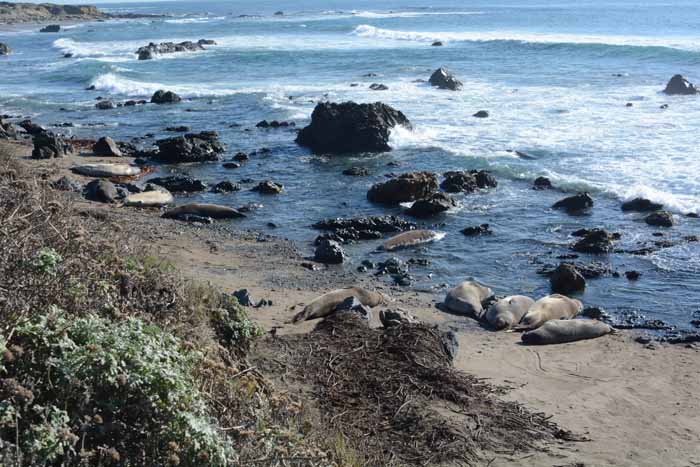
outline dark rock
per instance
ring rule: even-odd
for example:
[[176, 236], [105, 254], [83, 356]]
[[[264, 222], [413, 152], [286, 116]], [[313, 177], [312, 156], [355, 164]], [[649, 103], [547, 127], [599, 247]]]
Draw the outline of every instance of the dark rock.
[[461, 89], [463, 85], [454, 75], [444, 68], [439, 68], [430, 76], [429, 82], [432, 86], [437, 87], [441, 89], [453, 90], [454, 91]]
[[483, 225], [472, 227], [468, 227], [460, 231], [466, 236], [471, 236], [490, 235], [493, 233], [490, 229], [489, 224], [481, 224]]
[[561, 263], [553, 273], [550, 278], [551, 292], [563, 294], [568, 294], [585, 290], [586, 284], [585, 278], [583, 276], [573, 265], [566, 263]]
[[261, 182], [251, 190], [267, 195], [273, 195], [280, 194], [283, 190], [283, 185], [268, 180]]
[[362, 240], [369, 240], [382, 238], [384, 233], [395, 233], [417, 228], [414, 224], [394, 216], [374, 216], [370, 217], [343, 219], [341, 218], [324, 220], [313, 225], [315, 229], [332, 231], [338, 240], [344, 242]]
[[534, 182], [533, 189], [538, 190], [542, 190], [550, 189], [554, 188], [549, 178], [545, 177], [537, 177]]
[[641, 273], [637, 271], [626, 271], [625, 274], [626, 278], [631, 281], [635, 281], [639, 279], [641, 277]]
[[452, 197], [444, 193], [435, 193], [430, 196], [417, 201], [405, 212], [409, 215], [420, 218], [426, 218], [431, 217], [455, 207], [457, 204]]
[[73, 53], [64, 53], [63, 56], [63, 58], [73, 58]]
[[392, 279], [394, 280], [395, 285], [399, 286], [406, 287], [410, 286], [413, 282], [413, 278], [410, 274], [406, 273], [402, 273], [404, 274], [396, 274], [392, 275]]
[[370, 91], [371, 90], [378, 91], [382, 91], [390, 89], [386, 85], [377, 83], [374, 83], [369, 86]]
[[622, 203], [622, 211], [628, 211], [645, 212], [656, 211], [662, 209], [664, 205], [642, 198], [635, 198], [635, 199]]
[[408, 271], [408, 266], [402, 261], [399, 258], [393, 257], [377, 265], [377, 275], [383, 275], [387, 274], [392, 275], [407, 275]]
[[250, 158], [248, 155], [242, 152], [238, 152], [232, 159], [237, 162], [245, 162], [249, 160]]
[[405, 325], [418, 324], [419, 322], [415, 317], [408, 313], [400, 309], [392, 310], [381, 310], [379, 316], [381, 324], [385, 328], [395, 327]]
[[593, 206], [593, 200], [589, 194], [584, 192], [576, 195], [565, 198], [557, 202], [553, 206], [554, 209], [562, 209], [569, 213], [579, 213], [589, 209]]
[[404, 202], [414, 201], [428, 197], [437, 191], [438, 186], [436, 174], [429, 172], [414, 172], [400, 175], [385, 182], [376, 184], [371, 187], [367, 194], [368, 199], [373, 202], [387, 204], [398, 204]]
[[205, 45], [216, 45], [215, 41], [209, 40], [201, 39], [197, 42], [187, 41], [178, 43], [170, 42], [165, 42], [158, 44], [154, 43], [150, 43], [146, 46], [141, 47], [136, 51], [139, 60], [149, 60], [155, 58], [156, 55], [190, 51], [198, 51], [205, 50]]
[[173, 193], [187, 193], [200, 192], [207, 189], [207, 185], [203, 182], [188, 175], [173, 175], [175, 176], [159, 177], [148, 180], [148, 182], [162, 187]]
[[489, 115], [488, 111], [482, 110], [481, 110], [472, 115], [474, 116], [472, 117], [479, 118], [488, 118], [489, 116]]
[[237, 162], [226, 162], [222, 164], [222, 167], [226, 169], [237, 169], [241, 167], [241, 164]]
[[489, 172], [484, 170], [478, 171], [470, 171], [475, 177], [478, 188], [482, 189], [493, 188], [497, 187], [497, 182], [495, 178]]
[[679, 74], [673, 76], [669, 82], [663, 92], [669, 95], [693, 95], [698, 93], [698, 91], [692, 83], [691, 83], [681, 75]]
[[7, 44], [3, 43], [0, 43], [0, 56], [7, 55], [8, 55], [11, 53], [11, 49], [10, 48]]
[[48, 132], [43, 132], [34, 136], [33, 141], [34, 145], [31, 158], [36, 159], [44, 159], [61, 158], [73, 152], [73, 146], [58, 135]]
[[352, 167], [348, 169], [347, 169], [342, 172], [343, 175], [352, 176], [368, 176], [370, 175], [370, 171], [366, 168], [358, 167]]
[[191, 131], [191, 128], [188, 126], [174, 126], [172, 127], [166, 127], [163, 131], [185, 133]]
[[84, 193], [85, 198], [91, 201], [106, 203], [115, 203], [119, 197], [118, 191], [114, 184], [106, 180], [97, 179], [90, 182], [85, 186]]
[[102, 110], [109, 110], [117, 108], [117, 105], [113, 102], [109, 100], [100, 100], [95, 106], [97, 109]]
[[220, 159], [220, 154], [225, 153], [225, 146], [219, 141], [217, 132], [201, 132], [198, 134], [191, 134], [155, 141], [158, 148], [158, 152], [155, 157], [158, 160], [165, 163], [176, 163], [197, 162], [216, 161]]
[[432, 43], [431, 46], [436, 47], [438, 47], [443, 46], [443, 42], [439, 41], [436, 41]]
[[122, 157], [123, 155], [121, 151], [117, 145], [112, 138], [108, 137], [102, 137], [95, 143], [93, 147], [93, 151], [96, 156], [117, 157]]
[[296, 123], [283, 121], [282, 122], [274, 120], [270, 122], [264, 120], [257, 123], [256, 126], [258, 128], [270, 128], [275, 129], [279, 128], [294, 127]]
[[326, 239], [322, 239], [319, 243], [315, 251], [314, 260], [321, 263], [328, 264], [341, 264], [345, 259], [345, 254], [339, 243]]
[[84, 190], [81, 184], [75, 180], [66, 176], [64, 176], [59, 179], [52, 182], [50, 186], [55, 190], [73, 192], [80, 192]]
[[282, 11], [278, 11], [274, 13], [274, 16], [284, 16], [284, 12]]
[[172, 91], [158, 90], [152, 95], [150, 102], [156, 104], [168, 104], [177, 103], [181, 101], [181, 97]]
[[218, 183], [212, 188], [211, 192], [219, 194], [229, 193], [242, 190], [240, 186], [229, 181], [223, 181]]
[[633, 103], [629, 102], [626, 104], [626, 107], [630, 108], [633, 107]]
[[572, 244], [572, 250], [583, 253], [589, 253], [596, 254], [607, 253], [611, 251], [613, 247], [613, 241], [615, 237], [603, 229], [592, 229], [585, 234], [582, 239]]
[[382, 152], [392, 150], [388, 143], [391, 128], [400, 125], [410, 128], [410, 123], [404, 114], [383, 103], [365, 104], [359, 104], [352, 102], [339, 103], [318, 103], [312, 114], [311, 124], [300, 131], [296, 139], [299, 145], [308, 147], [316, 154], [331, 153], [339, 154], [346, 153], [375, 152]]
[[52, 24], [53, 25], [48, 25], [40, 29], [39, 32], [44, 33], [57, 33], [61, 31], [61, 27], [60, 25]]
[[644, 219], [647, 224], [653, 226], [668, 227], [672, 227], [674, 224], [674, 220], [673, 216], [670, 212], [666, 211], [658, 211], [650, 214]]
[[482, 170], [480, 171], [472, 170], [470, 171], [452, 171], [444, 173], [445, 179], [440, 186], [443, 190], [449, 193], [471, 193], [479, 189], [493, 188], [497, 186], [497, 181], [488, 171]]

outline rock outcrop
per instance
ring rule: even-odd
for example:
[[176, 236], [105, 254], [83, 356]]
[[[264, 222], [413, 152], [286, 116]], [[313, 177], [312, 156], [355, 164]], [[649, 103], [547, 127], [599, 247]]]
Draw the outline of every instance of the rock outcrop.
[[586, 288], [586, 281], [583, 275], [578, 271], [574, 265], [566, 263], [562, 263], [555, 269], [550, 277], [550, 282], [552, 293], [569, 294], [582, 291]]
[[160, 177], [149, 179], [148, 182], [162, 187], [173, 193], [187, 193], [200, 192], [207, 189], [207, 184], [188, 175], [173, 175], [175, 176]]
[[379, 183], [371, 187], [367, 194], [368, 201], [385, 204], [398, 204], [404, 202], [415, 201], [428, 197], [437, 191], [438, 186], [437, 181], [437, 177], [434, 173], [428, 172], [414, 172], [400, 175], [385, 182]]
[[682, 75], [678, 74], [673, 76], [667, 84], [666, 88], [664, 89], [664, 93], [670, 95], [694, 95], [699, 92], [697, 88], [685, 78]]
[[189, 52], [206, 50], [205, 45], [216, 45], [215, 41], [203, 39], [196, 42], [188, 41], [177, 43], [172, 42], [154, 43], [149, 43], [148, 45], [141, 47], [136, 51], [139, 60], [149, 60], [154, 58], [158, 55], [171, 54], [181, 52]]
[[445, 68], [441, 67], [432, 74], [428, 82], [433, 86], [442, 89], [451, 90], [456, 91], [462, 88], [463, 83], [457, 79], [454, 75]]
[[471, 193], [479, 189], [495, 188], [498, 184], [495, 178], [488, 171], [482, 170], [473, 170], [469, 171], [452, 171], [444, 173], [445, 179], [440, 186], [443, 190], [449, 193]]
[[158, 150], [154, 157], [158, 160], [165, 163], [176, 163], [199, 162], [216, 161], [220, 160], [221, 154], [225, 152], [225, 146], [220, 141], [217, 133], [210, 131], [164, 139], [156, 141]]
[[457, 204], [453, 198], [444, 193], [435, 193], [428, 197], [417, 201], [406, 212], [408, 215], [419, 218], [427, 218], [432, 217], [448, 210], [456, 206]]
[[574, 214], [583, 212], [589, 209], [593, 206], [593, 200], [589, 194], [584, 192], [579, 194], [562, 199], [555, 203], [552, 207], [555, 209], [560, 209], [565, 211], [570, 214]]
[[181, 97], [177, 94], [171, 91], [159, 90], [152, 95], [150, 102], [156, 104], [171, 104], [181, 102]]

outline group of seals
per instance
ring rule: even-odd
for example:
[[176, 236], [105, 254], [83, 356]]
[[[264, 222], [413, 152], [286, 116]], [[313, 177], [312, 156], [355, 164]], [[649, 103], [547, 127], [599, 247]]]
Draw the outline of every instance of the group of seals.
[[473, 281], [464, 281], [448, 292], [443, 304], [446, 309], [454, 313], [472, 316], [478, 320], [484, 320], [496, 330], [512, 329], [518, 331], [527, 331], [522, 336], [522, 341], [527, 344], [535, 344], [539, 345], [571, 342], [599, 337], [614, 332], [613, 328], [606, 324], [595, 320], [579, 320], [573, 319], [584, 309], [581, 301], [558, 294], [548, 295], [536, 301], [531, 298], [520, 295], [507, 296], [491, 303], [485, 311], [483, 305], [492, 299], [493, 293], [490, 288]]
[[293, 318], [293, 322], [308, 320], [326, 317], [330, 315], [335, 311], [336, 307], [349, 297], [354, 297], [365, 306], [374, 307], [386, 303], [386, 299], [382, 294], [359, 287], [350, 287], [332, 291], [318, 297], [311, 302], [298, 314]]

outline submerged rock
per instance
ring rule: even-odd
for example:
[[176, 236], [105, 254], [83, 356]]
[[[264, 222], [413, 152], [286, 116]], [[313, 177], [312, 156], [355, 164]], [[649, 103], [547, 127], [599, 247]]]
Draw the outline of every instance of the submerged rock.
[[175, 176], [159, 177], [148, 180], [148, 182], [162, 187], [173, 193], [185, 193], [200, 192], [207, 189], [207, 185], [203, 182], [188, 175], [173, 175]]
[[441, 89], [451, 90], [456, 91], [462, 88], [463, 84], [451, 73], [445, 68], [439, 68], [430, 76], [429, 82], [432, 86], [437, 87]]
[[471, 236], [490, 235], [493, 233], [490, 229], [490, 224], [481, 224], [480, 226], [470, 227], [464, 228], [461, 232], [466, 236]]
[[383, 103], [363, 104], [348, 102], [338, 104], [326, 102], [317, 104], [313, 112], [310, 125], [301, 130], [295, 140], [299, 145], [308, 147], [316, 154], [331, 153], [336, 154], [370, 152], [382, 152], [392, 150], [388, 143], [391, 129], [397, 126], [411, 127], [410, 122], [403, 113]]
[[367, 193], [367, 198], [373, 202], [387, 204], [398, 204], [404, 202], [414, 201], [428, 197], [436, 191], [438, 187], [436, 174], [429, 172], [414, 172], [410, 173], [406, 173], [382, 183], [374, 184]]
[[656, 203], [644, 198], [636, 198], [622, 203], [622, 210], [626, 211], [647, 212], [659, 210], [663, 208], [663, 204]]
[[371, 90], [378, 91], [382, 91], [390, 89], [386, 85], [377, 83], [374, 83], [369, 86], [370, 91]]
[[446, 211], [456, 206], [457, 204], [453, 198], [444, 193], [435, 193], [430, 196], [417, 201], [405, 212], [409, 215], [420, 218], [426, 218], [431, 217]]
[[647, 224], [653, 226], [668, 227], [672, 227], [674, 224], [674, 220], [673, 216], [670, 212], [666, 211], [658, 211], [650, 214], [644, 219]]
[[219, 140], [217, 132], [201, 132], [198, 134], [191, 134], [155, 141], [158, 148], [155, 158], [162, 162], [171, 163], [218, 161], [221, 154], [225, 152], [225, 147]]
[[452, 171], [444, 173], [445, 179], [440, 185], [443, 190], [449, 193], [471, 193], [479, 189], [495, 188], [498, 184], [496, 180], [488, 171], [482, 170], [473, 170], [469, 171]]
[[352, 167], [348, 169], [347, 169], [342, 172], [343, 175], [350, 176], [368, 176], [370, 175], [370, 171], [366, 168], [358, 167]]
[[664, 93], [671, 95], [693, 95], [698, 93], [698, 89], [696, 89], [694, 85], [681, 75], [679, 74], [673, 76], [667, 84], [666, 88], [664, 89]]
[[268, 180], [261, 182], [251, 190], [267, 195], [273, 195], [282, 193], [283, 189], [283, 185], [272, 181]]
[[533, 189], [538, 190], [544, 190], [550, 189], [554, 188], [549, 178], [545, 177], [539, 177], [537, 178], [536, 178], [533, 185]]
[[229, 193], [242, 190], [238, 184], [233, 183], [229, 181], [223, 181], [216, 184], [211, 190], [212, 193], [222, 194]]
[[110, 100], [102, 100], [95, 104], [95, 107], [99, 110], [109, 110], [117, 108], [116, 104]]
[[570, 214], [579, 213], [590, 209], [593, 205], [593, 200], [588, 193], [584, 192], [576, 195], [565, 198], [557, 202], [553, 206], [554, 209], [561, 209]]
[[216, 45], [215, 41], [211, 40], [200, 39], [198, 42], [186, 41], [178, 43], [170, 42], [165, 42], [157, 44], [152, 42], [145, 46], [141, 47], [136, 51], [139, 60], [148, 60], [153, 59], [157, 55], [177, 53], [177, 52], [198, 51], [206, 50], [205, 45]]
[[618, 238], [616, 235], [608, 233], [605, 229], [592, 229], [584, 234], [581, 239], [576, 242], [572, 245], [572, 249], [577, 252], [586, 253], [598, 254], [610, 252], [613, 248], [613, 240]]

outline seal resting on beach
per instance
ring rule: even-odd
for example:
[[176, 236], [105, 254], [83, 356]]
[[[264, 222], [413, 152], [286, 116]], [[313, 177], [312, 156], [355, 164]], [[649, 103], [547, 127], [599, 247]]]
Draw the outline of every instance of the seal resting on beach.
[[100, 177], [109, 177], [134, 176], [141, 173], [141, 169], [125, 164], [96, 163], [98, 164], [88, 164], [76, 166], [71, 169], [74, 173], [85, 176]]
[[535, 329], [552, 320], [565, 320], [574, 318], [584, 307], [581, 301], [558, 294], [554, 294], [543, 297], [533, 304], [522, 319], [519, 326], [515, 327], [516, 330], [528, 330]]
[[176, 207], [165, 212], [162, 217], [167, 218], [177, 218], [181, 216], [194, 215], [206, 218], [219, 219], [241, 218], [246, 216], [236, 209], [224, 206], [200, 203], [192, 203]]
[[616, 331], [612, 327], [600, 321], [594, 320], [572, 319], [574, 320], [555, 320], [547, 322], [537, 329], [524, 333], [521, 338], [524, 344], [540, 345], [544, 345], [565, 343], [588, 339], [598, 338]]
[[129, 195], [124, 201], [124, 205], [134, 207], [160, 207], [174, 202], [174, 198], [171, 193], [165, 191], [155, 190], [153, 191], [143, 192]]
[[444, 305], [449, 311], [463, 315], [472, 315], [479, 320], [483, 317], [484, 312], [482, 303], [487, 299], [493, 295], [492, 289], [472, 281], [465, 281], [449, 291], [444, 301]]
[[392, 251], [398, 249], [431, 242], [442, 239], [445, 234], [443, 233], [430, 230], [413, 230], [402, 233], [391, 238], [384, 242], [382, 249], [386, 251]]
[[339, 289], [332, 291], [318, 297], [306, 306], [303, 311], [296, 315], [293, 319], [295, 323], [301, 321], [325, 317], [331, 314], [335, 311], [336, 307], [349, 297], [355, 297], [363, 306], [374, 307], [386, 302], [385, 298], [382, 294], [364, 289], [360, 287], [348, 287], [350, 288]]
[[510, 328], [514, 325], [519, 324], [521, 320], [535, 302], [532, 298], [520, 295], [515, 295], [499, 299], [490, 306], [485, 315], [485, 320], [497, 330], [502, 330]]

